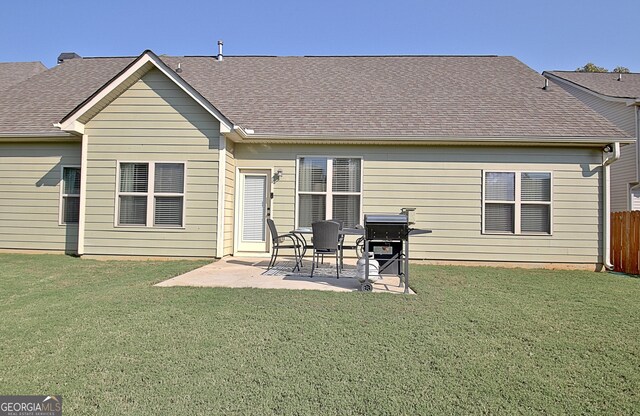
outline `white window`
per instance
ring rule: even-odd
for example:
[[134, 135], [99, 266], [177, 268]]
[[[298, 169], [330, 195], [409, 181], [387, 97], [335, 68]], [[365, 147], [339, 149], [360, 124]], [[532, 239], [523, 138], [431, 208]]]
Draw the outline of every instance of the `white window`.
[[551, 173], [547, 172], [484, 172], [483, 202], [483, 233], [531, 234], [551, 234], [552, 226], [551, 215], [552, 211], [551, 196], [552, 192]]
[[185, 167], [184, 163], [122, 162], [119, 166], [118, 206], [117, 225], [124, 226], [183, 227], [184, 223], [184, 209]]
[[80, 190], [80, 175], [81, 171], [79, 167], [62, 167], [62, 173], [61, 196], [60, 219], [60, 224], [77, 224], [79, 220]]
[[315, 157], [301, 157], [298, 161], [298, 187], [297, 191], [298, 205], [298, 227], [309, 227], [312, 223], [320, 220], [329, 219], [342, 220], [344, 227], [352, 227], [360, 222], [361, 214], [362, 180], [362, 160], [358, 158], [331, 158]]

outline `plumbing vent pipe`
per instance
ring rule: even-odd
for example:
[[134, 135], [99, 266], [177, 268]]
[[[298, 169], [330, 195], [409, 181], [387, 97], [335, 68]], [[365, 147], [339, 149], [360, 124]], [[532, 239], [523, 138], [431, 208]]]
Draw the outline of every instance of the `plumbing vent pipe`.
[[218, 50], [217, 59], [218, 61], [222, 61], [223, 59], [223, 42], [222, 40], [218, 40], [217, 44], [218, 46]]

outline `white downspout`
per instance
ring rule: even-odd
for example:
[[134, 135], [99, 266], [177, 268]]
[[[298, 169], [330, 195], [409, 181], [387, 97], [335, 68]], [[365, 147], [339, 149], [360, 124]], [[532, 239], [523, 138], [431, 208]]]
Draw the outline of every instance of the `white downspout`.
[[604, 240], [603, 249], [604, 267], [609, 270], [613, 269], [613, 265], [611, 262], [610, 248], [611, 232], [610, 221], [611, 223], [611, 215], [610, 210], [611, 206], [610, 199], [610, 165], [612, 164], [620, 158], [620, 142], [615, 142], [608, 146], [612, 148], [610, 152], [603, 151], [603, 196], [604, 194], [603, 221]]

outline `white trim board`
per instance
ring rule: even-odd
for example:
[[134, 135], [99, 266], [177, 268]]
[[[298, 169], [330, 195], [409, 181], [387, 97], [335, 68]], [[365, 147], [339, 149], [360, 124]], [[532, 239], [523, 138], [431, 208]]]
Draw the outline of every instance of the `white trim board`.
[[224, 255], [225, 214], [226, 174], [226, 138], [221, 134], [219, 135], [218, 152], [218, 190], [217, 219], [218, 223], [217, 225], [216, 248], [216, 257], [221, 259]]

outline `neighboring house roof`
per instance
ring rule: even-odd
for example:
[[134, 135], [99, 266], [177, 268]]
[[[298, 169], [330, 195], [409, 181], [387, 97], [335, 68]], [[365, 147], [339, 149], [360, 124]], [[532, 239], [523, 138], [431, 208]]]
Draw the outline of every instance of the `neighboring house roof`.
[[[426, 137], [457, 138], [461, 137], [560, 138], [628, 137], [629, 136], [560, 88], [543, 90], [544, 78], [513, 57], [483, 56], [361, 56], [313, 57], [225, 56], [221, 62], [212, 57], [159, 57], [171, 68], [181, 67], [180, 76], [232, 122], [257, 134], [310, 135], [348, 137]], [[0, 96], [0, 132], [39, 131], [60, 132], [53, 126], [135, 60], [130, 58], [86, 58], [69, 60], [33, 78], [21, 88], [11, 88]]]
[[6, 63], [0, 63], [0, 91], [4, 90], [25, 80], [37, 74], [47, 70], [47, 68], [40, 62], [8, 62]]
[[114, 76], [135, 58], [80, 59], [72, 59], [34, 76], [21, 85], [11, 87], [0, 94], [0, 132], [7, 133], [23, 133], [62, 134], [60, 130], [52, 125], [58, 122], [70, 111]]
[[636, 99], [640, 98], [640, 73], [624, 73], [618, 81], [619, 73], [596, 73], [565, 71], [545, 71], [544, 74], [549, 74], [586, 88], [596, 93], [612, 97], [619, 98]]

